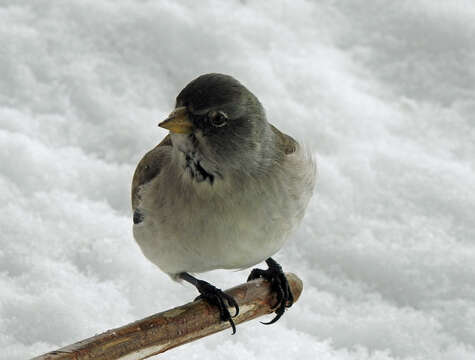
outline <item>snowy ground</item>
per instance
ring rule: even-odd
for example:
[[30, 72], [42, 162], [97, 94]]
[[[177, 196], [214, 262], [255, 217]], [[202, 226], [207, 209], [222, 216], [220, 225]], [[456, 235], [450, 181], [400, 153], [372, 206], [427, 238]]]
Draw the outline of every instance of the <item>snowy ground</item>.
[[[0, 1], [0, 359], [24, 359], [192, 299], [196, 294], [193, 288], [176, 284], [145, 260], [132, 238], [129, 190], [133, 170], [141, 155], [166, 134], [155, 125], [171, 111], [177, 92], [195, 76], [211, 71], [233, 74], [256, 93], [266, 107], [271, 122], [311, 146], [319, 161], [319, 183], [303, 225], [277, 257], [288, 271], [299, 273], [306, 285], [301, 300], [277, 324], [267, 328], [256, 321], [239, 327], [235, 337], [228, 331], [168, 352], [167, 359], [320, 359], [324, 360], [475, 359], [475, 5], [473, 1], [275, 1], [271, 2], [229, 1], [58, 1]], [[225, 288], [244, 281], [247, 272], [216, 271], [203, 276]]]

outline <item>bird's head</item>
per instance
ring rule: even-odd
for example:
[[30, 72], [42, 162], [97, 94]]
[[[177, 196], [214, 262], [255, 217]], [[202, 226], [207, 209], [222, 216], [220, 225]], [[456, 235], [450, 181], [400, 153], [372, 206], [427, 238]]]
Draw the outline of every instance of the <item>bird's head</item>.
[[231, 76], [213, 73], [200, 76], [188, 84], [177, 96], [175, 109], [165, 121], [161, 122], [160, 126], [170, 131], [173, 146], [183, 153], [187, 161], [198, 167], [198, 171], [202, 170], [212, 176], [222, 176], [232, 170], [247, 171], [252, 172], [260, 164], [266, 143], [271, 141], [268, 133], [269, 129], [264, 110], [258, 99], [244, 86]]

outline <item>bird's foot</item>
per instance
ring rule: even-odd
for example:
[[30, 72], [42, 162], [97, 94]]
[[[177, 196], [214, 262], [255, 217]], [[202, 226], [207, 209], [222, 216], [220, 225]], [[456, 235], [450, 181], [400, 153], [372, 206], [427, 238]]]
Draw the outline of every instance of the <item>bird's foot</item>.
[[279, 320], [285, 311], [286, 307], [291, 307], [294, 301], [292, 292], [291, 292], [289, 284], [281, 266], [276, 261], [269, 257], [266, 261], [268, 266], [268, 270], [256, 269], [258, 268], [252, 270], [247, 280], [248, 281], [260, 278], [263, 278], [270, 282], [271, 286], [271, 290], [277, 294], [277, 301], [274, 307], [276, 315], [271, 321], [262, 324], [268, 325], [272, 324]]
[[[233, 333], [231, 334], [235, 334], [236, 328], [232, 317], [236, 317], [239, 313], [239, 307], [237, 303], [233, 297], [225, 293], [220, 289], [219, 289], [207, 282], [199, 279], [195, 285], [201, 295], [196, 298], [195, 300], [203, 299], [212, 305], [217, 306], [220, 312], [220, 317], [222, 321], [228, 321], [232, 327]], [[235, 311], [234, 316], [231, 316], [227, 306], [234, 307]]]

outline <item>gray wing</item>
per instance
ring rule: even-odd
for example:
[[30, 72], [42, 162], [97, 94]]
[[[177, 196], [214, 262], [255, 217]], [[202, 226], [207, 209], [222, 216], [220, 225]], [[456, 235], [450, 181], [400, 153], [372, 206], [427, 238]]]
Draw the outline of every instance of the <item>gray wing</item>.
[[157, 150], [161, 147], [166, 146], [172, 146], [170, 135], [167, 135], [156, 147], [144, 155], [140, 162], [138, 164], [133, 177], [132, 184], [131, 193], [131, 197], [132, 207], [134, 211], [138, 206], [140, 198], [139, 191], [141, 186], [151, 181], [154, 177], [158, 175], [161, 169], [160, 158]]
[[290, 136], [280, 131], [274, 126], [270, 124], [272, 130], [277, 137], [280, 145], [280, 147], [286, 155], [291, 154], [295, 152], [298, 146], [298, 145], [297, 141]]

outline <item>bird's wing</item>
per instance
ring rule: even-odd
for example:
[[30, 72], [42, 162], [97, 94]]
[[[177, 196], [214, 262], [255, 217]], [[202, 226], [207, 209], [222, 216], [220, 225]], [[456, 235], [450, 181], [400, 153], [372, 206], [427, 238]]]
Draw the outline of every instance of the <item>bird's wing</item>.
[[170, 135], [167, 135], [157, 146], [143, 156], [136, 169], [133, 177], [131, 193], [132, 207], [134, 211], [137, 208], [140, 200], [139, 193], [140, 187], [153, 179], [160, 171], [161, 166], [160, 162], [160, 158], [158, 152], [159, 148], [165, 146], [172, 146]]
[[290, 136], [280, 131], [275, 127], [271, 124], [270, 125], [272, 130], [277, 137], [280, 144], [280, 148], [283, 150], [286, 155], [294, 153], [296, 151], [298, 144], [296, 140], [295, 140]]

